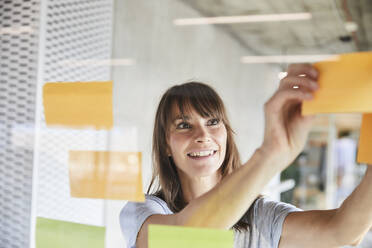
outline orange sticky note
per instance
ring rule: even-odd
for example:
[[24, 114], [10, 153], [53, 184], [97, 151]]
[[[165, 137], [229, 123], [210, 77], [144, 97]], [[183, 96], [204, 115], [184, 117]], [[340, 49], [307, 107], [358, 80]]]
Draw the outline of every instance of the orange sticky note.
[[358, 53], [344, 54], [339, 56], [334, 60], [326, 61], [313, 64], [319, 72], [319, 89], [315, 94], [313, 100], [304, 102], [302, 108], [302, 114], [305, 115], [320, 113], [338, 113], [342, 112], [346, 113], [353, 112], [372, 112], [372, 52], [362, 52]]
[[370, 114], [364, 114], [363, 116], [361, 129], [360, 134], [359, 144], [357, 160], [358, 163], [364, 163], [372, 165], [372, 113], [368, 113]]
[[86, 82], [46, 83], [43, 88], [43, 100], [46, 125], [61, 126], [65, 126], [75, 128], [79, 128], [92, 127], [98, 129], [108, 129], [112, 128], [113, 124], [112, 97], [112, 82]]
[[120, 200], [125, 200], [142, 202], [145, 200], [142, 188], [141, 159], [141, 152], [91, 151], [69, 151], [69, 166], [70, 192], [72, 197], [85, 198], [94, 198]]

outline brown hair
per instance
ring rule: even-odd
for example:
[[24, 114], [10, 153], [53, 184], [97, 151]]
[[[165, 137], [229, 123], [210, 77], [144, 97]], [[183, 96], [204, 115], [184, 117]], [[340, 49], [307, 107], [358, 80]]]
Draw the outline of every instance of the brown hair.
[[[158, 184], [154, 194], [164, 200], [173, 212], [180, 212], [187, 204], [184, 199], [181, 186], [176, 167], [172, 158], [167, 156], [167, 145], [168, 132], [173, 118], [172, 114], [172, 110], [174, 106], [178, 107], [182, 117], [186, 111], [195, 110], [198, 114], [204, 118], [211, 117], [216, 118], [223, 122], [226, 128], [227, 133], [226, 152], [225, 158], [222, 165], [219, 170], [221, 174], [222, 178], [241, 166], [240, 157], [233, 137], [234, 133], [228, 120], [223, 102], [214, 89], [207, 85], [199, 82], [190, 82], [174, 86], [168, 89], [161, 98], [156, 114], [154, 127], [152, 152], [153, 162], [153, 176], [147, 191], [148, 195], [154, 183], [158, 179]], [[234, 225], [234, 229], [240, 231], [248, 230], [251, 226], [253, 207], [253, 203], [243, 217]]]

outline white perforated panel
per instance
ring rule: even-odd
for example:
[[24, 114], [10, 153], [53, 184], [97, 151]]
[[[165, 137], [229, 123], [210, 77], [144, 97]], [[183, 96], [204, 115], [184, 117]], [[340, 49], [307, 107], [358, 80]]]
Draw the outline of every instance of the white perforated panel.
[[0, 0], [0, 7], [0, 248], [23, 248], [29, 246], [32, 181], [33, 150], [31, 146], [18, 146], [13, 142], [14, 136], [14, 130], [17, 130], [18, 142], [26, 144], [33, 144], [33, 135], [21, 135], [26, 130], [17, 128], [25, 125], [32, 128], [34, 121], [37, 66], [37, 57], [39, 0]]

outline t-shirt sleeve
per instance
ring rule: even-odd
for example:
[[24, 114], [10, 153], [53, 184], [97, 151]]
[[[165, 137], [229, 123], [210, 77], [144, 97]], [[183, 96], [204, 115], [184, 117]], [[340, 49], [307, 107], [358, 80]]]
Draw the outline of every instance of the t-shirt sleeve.
[[158, 198], [154, 196], [146, 196], [146, 199], [144, 203], [128, 202], [123, 208], [120, 213], [119, 219], [120, 223], [121, 230], [123, 234], [127, 244], [127, 248], [136, 248], [136, 241], [138, 233], [142, 225], [149, 216], [156, 214], [171, 214], [171, 213], [167, 206], [165, 202]]
[[286, 217], [289, 213], [298, 211], [302, 211], [302, 210], [290, 204], [285, 203], [281, 202], [272, 201], [265, 197], [264, 197], [257, 200], [254, 209], [254, 223], [259, 231], [269, 242], [271, 247], [278, 247], [282, 231], [283, 224]]

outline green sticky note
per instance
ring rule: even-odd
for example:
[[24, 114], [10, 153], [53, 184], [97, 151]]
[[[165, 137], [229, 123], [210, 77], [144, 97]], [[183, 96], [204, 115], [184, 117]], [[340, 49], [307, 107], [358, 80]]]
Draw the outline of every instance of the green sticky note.
[[228, 230], [201, 228], [189, 227], [177, 226], [155, 225], [149, 225], [148, 236], [148, 240], [149, 248], [194, 248], [233, 248], [233, 230]]
[[80, 248], [84, 247], [95, 248], [104, 248], [105, 227], [94, 226], [81, 224], [38, 217], [36, 227], [36, 248]]

